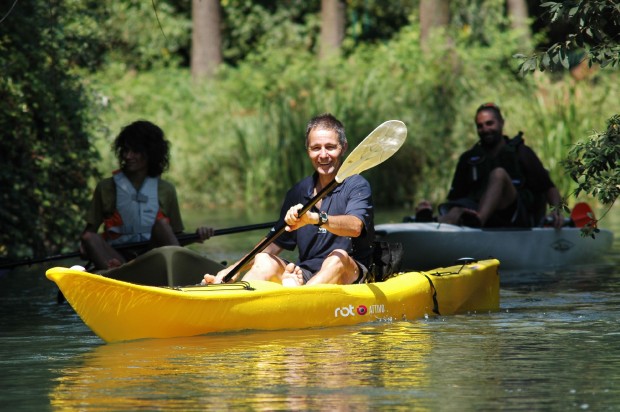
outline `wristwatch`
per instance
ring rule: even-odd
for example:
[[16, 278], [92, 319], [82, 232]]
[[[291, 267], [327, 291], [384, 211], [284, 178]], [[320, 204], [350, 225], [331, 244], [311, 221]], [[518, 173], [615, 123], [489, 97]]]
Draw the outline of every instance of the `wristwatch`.
[[319, 214], [319, 222], [315, 225], [319, 227], [327, 223], [328, 221], [328, 216], [327, 212], [323, 211], [320, 211]]

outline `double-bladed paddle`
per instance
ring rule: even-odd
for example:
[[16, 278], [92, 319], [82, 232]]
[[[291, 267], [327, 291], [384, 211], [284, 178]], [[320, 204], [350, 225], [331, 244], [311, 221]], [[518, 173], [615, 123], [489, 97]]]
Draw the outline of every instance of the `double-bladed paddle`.
[[584, 202], [578, 202], [573, 208], [570, 218], [574, 223], [576, 227], [581, 228], [581, 236], [587, 236], [592, 237], [594, 240], [596, 233], [597, 235], [600, 231], [597, 226], [598, 220], [595, 216], [594, 212], [590, 206], [590, 205]]
[[[4, 263], [0, 264], [0, 269], [11, 268], [24, 265], [29, 265], [51, 261], [67, 259], [81, 256], [81, 252], [78, 251], [69, 253], [49, 256], [42, 258], [34, 259], [28, 258], [23, 260]], [[264, 223], [214, 230], [213, 236], [223, 235], [251, 231], [259, 229], [266, 229], [271, 228], [278, 222], [269, 222]], [[117, 245], [113, 247], [120, 250], [137, 248], [138, 249], [150, 246], [150, 241], [143, 241], [141, 242], [135, 242]], [[185, 245], [199, 240], [199, 235], [196, 233], [178, 235], [177, 238], [181, 244]]]
[[[298, 217], [303, 215], [347, 178], [353, 175], [358, 174], [375, 166], [385, 161], [398, 151], [405, 141], [407, 133], [406, 125], [402, 121], [396, 120], [390, 120], [381, 124], [366, 137], [350, 154], [342, 164], [334, 180], [327, 185], [302, 207], [298, 213]], [[286, 230], [283, 221], [278, 230], [275, 230], [234, 266], [231, 270], [223, 279], [224, 284], [229, 281], [249, 262], [282, 234]]]
[[[596, 225], [598, 221], [595, 216], [594, 212], [588, 203], [582, 202], [577, 202], [571, 211], [570, 216], [564, 219], [563, 226], [572, 226], [583, 229], [590, 229], [588, 228], [596, 229]], [[542, 220], [541, 226], [550, 226], [554, 223], [552, 216], [547, 216]]]

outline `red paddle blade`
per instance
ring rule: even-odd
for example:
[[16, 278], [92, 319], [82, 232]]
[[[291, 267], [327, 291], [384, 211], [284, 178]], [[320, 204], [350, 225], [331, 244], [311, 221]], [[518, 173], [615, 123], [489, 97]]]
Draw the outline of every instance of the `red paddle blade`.
[[572, 211], [570, 216], [576, 227], [581, 228], [587, 225], [591, 227], [596, 228], [597, 221], [595, 217], [594, 213], [592, 209], [588, 204], [584, 202], [580, 202], [575, 205]]

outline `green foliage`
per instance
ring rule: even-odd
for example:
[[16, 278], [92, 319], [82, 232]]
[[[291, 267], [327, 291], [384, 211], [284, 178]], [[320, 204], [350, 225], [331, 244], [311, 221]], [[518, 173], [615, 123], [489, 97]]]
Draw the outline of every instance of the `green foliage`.
[[[223, 50], [225, 61], [234, 67], [249, 58], [262, 60], [265, 54], [271, 55], [275, 50], [293, 52], [316, 52], [318, 48], [318, 37], [320, 30], [320, 16], [321, 2], [317, 0], [306, 1], [302, 0], [291, 0], [275, 2], [264, 0], [228, 0], [222, 2], [223, 22]], [[409, 23], [409, 17], [417, 7], [417, 0], [402, 0], [398, 2], [388, 2], [376, 0], [346, 0], [346, 35], [342, 48], [345, 55], [352, 53], [359, 44], [369, 44], [387, 41], [397, 34], [400, 29]]]
[[191, 39], [191, 18], [185, 14], [179, 13], [171, 2], [163, 1], [124, 0], [118, 1], [102, 2], [106, 10], [100, 16], [99, 26], [102, 31], [101, 36], [107, 40], [105, 52], [106, 63], [122, 64], [128, 68], [139, 69], [148, 69], [165, 66], [176, 66], [182, 63], [188, 52]]
[[[505, 0], [471, 0], [464, 2], [451, 2], [451, 24], [460, 40], [466, 44], [488, 46], [493, 45], [495, 41], [494, 37], [497, 30], [502, 31], [507, 31], [510, 26], [509, 21], [505, 13]], [[484, 9], [483, 13], [480, 11]]]
[[[551, 23], [563, 19], [571, 23], [573, 29], [568, 35], [564, 42], [555, 43], [547, 51], [524, 58], [520, 68], [521, 74], [530, 71], [561, 67], [567, 69], [571, 67], [571, 57], [576, 53], [582, 53], [580, 60], [588, 61], [588, 68], [595, 64], [600, 64], [601, 68], [620, 66], [620, 6], [615, 2], [601, 1], [577, 1], [547, 2], [541, 5], [548, 9]], [[593, 135], [588, 142], [580, 142], [571, 148], [567, 158], [562, 162], [566, 171], [577, 184], [574, 194], [578, 197], [581, 193], [596, 197], [600, 202], [609, 206], [613, 205], [620, 194], [618, 153], [620, 153], [620, 142], [618, 138], [618, 115], [614, 115], [608, 121], [607, 132]], [[617, 89], [608, 91], [608, 96], [614, 96], [613, 110], [618, 110]], [[589, 226], [584, 229], [585, 234], [591, 234], [593, 227]]]
[[550, 171], [552, 178], [564, 196], [568, 196], [575, 191], [576, 184], [566, 173], [562, 164], [571, 146], [575, 144], [613, 113], [614, 108], [619, 102], [618, 95], [620, 87], [617, 83], [617, 76], [609, 76], [599, 73], [591, 80], [575, 82], [569, 77], [562, 81], [557, 81], [547, 76], [535, 76], [531, 81], [536, 84], [538, 92], [534, 92], [535, 99], [525, 109], [520, 116], [534, 122], [527, 130], [525, 137], [527, 143], [532, 145], [542, 156], [545, 165]]
[[620, 195], [620, 115], [614, 115], [608, 121], [606, 131], [593, 134], [588, 140], [577, 143], [571, 148], [567, 157], [563, 164], [570, 176], [578, 185], [574, 195], [578, 196], [582, 192], [593, 195], [602, 203], [611, 207]]
[[362, 43], [370, 44], [384, 42], [393, 38], [399, 31], [403, 27], [411, 23], [410, 16], [414, 14], [417, 9], [419, 1], [413, 0], [401, 0], [397, 2], [388, 2], [380, 0], [346, 0], [347, 17], [346, 28], [347, 34], [344, 48], [347, 52], [351, 52], [354, 47]]
[[315, 58], [319, 27], [319, 1], [222, 0], [225, 65], [214, 80], [194, 84], [187, 69], [191, 19], [189, 2], [120, 0], [115, 2], [22, 0], [0, 28], [0, 50], [3, 75], [0, 79], [0, 126], [7, 132], [0, 140], [2, 202], [0, 208], [3, 232], [0, 236], [1, 254], [53, 253], [65, 245], [73, 251], [83, 223], [78, 219], [92, 191], [97, 170], [107, 176], [117, 165], [109, 146], [123, 126], [142, 117], [161, 125], [172, 144], [171, 168], [166, 177], [176, 184], [183, 208], [200, 208], [209, 224], [208, 208], [215, 207], [276, 211], [287, 187], [311, 171], [304, 148], [305, 123], [312, 115], [330, 111], [345, 123], [351, 149], [384, 120], [399, 119], [408, 125], [408, 139], [404, 147], [384, 164], [365, 173], [372, 185], [377, 207], [412, 206], [424, 197], [436, 203], [444, 200], [459, 153], [477, 141], [473, 120], [476, 107], [487, 100], [499, 103], [506, 118], [506, 134], [513, 135], [523, 129], [527, 143], [536, 150], [564, 194], [574, 190], [575, 184], [559, 165], [571, 145], [609, 117], [620, 104], [618, 72], [600, 71], [585, 81], [575, 82], [566, 74], [520, 77], [518, 63], [512, 56], [525, 46], [518, 34], [508, 29], [503, 0], [471, 0], [453, 5], [453, 20], [448, 30], [433, 37], [427, 50], [420, 49], [416, 12], [418, 1], [382, 2], [371, 0], [348, 0], [347, 29], [343, 57], [321, 62]]
[[287, 46], [292, 50], [312, 50], [314, 43], [314, 33], [318, 28], [318, 22], [311, 12], [320, 8], [319, 0], [307, 1], [296, 0], [279, 2], [265, 1], [230, 0], [222, 2], [222, 36], [223, 40], [222, 49], [225, 61], [230, 65], [236, 65], [258, 50], [264, 51], [273, 46], [280, 48]]
[[559, 165], [570, 145], [608, 115], [602, 108], [618, 106], [618, 77], [612, 73], [597, 73], [592, 80], [579, 82], [570, 87], [570, 78], [539, 76], [520, 77], [512, 54], [521, 44], [517, 34], [504, 30], [506, 22], [498, 18], [501, 8], [496, 0], [491, 0], [498, 13], [488, 13], [484, 33], [469, 26], [483, 24], [464, 15], [450, 32], [452, 42], [438, 35], [429, 51], [420, 50], [417, 25], [407, 26], [387, 44], [360, 45], [346, 57], [320, 62], [298, 43], [259, 47], [244, 61], [233, 67], [225, 66], [215, 81], [192, 85], [188, 71], [173, 68], [143, 72], [108, 71], [97, 76], [96, 88], [111, 101], [104, 114], [109, 126], [97, 143], [106, 159], [100, 171], [108, 173], [116, 166], [109, 153], [109, 144], [122, 125], [139, 118], [147, 118], [161, 125], [172, 142], [173, 156], [168, 178], [177, 184], [180, 199], [186, 207], [277, 208], [285, 190], [295, 181], [310, 171], [303, 147], [305, 124], [310, 117], [321, 112], [331, 111], [345, 123], [351, 149], [383, 120], [402, 119], [408, 126], [408, 139], [404, 147], [383, 165], [364, 173], [373, 186], [375, 201], [379, 207], [412, 205], [424, 197], [436, 203], [445, 200], [458, 155], [477, 141], [473, 119], [477, 106], [486, 101], [494, 101], [501, 106], [506, 118], [506, 133], [512, 135], [524, 130], [527, 144], [534, 148], [563, 192], [567, 194], [575, 186]]
[[75, 74], [75, 64], [92, 46], [97, 47], [87, 29], [75, 24], [71, 17], [83, 10], [75, 1], [54, 5], [42, 0], [26, 0], [19, 2], [1, 26], [0, 47], [2, 75], [0, 79], [0, 127], [3, 132], [0, 141], [0, 218], [2, 230], [0, 234], [0, 253], [4, 256], [30, 255], [41, 256], [47, 253], [60, 251], [68, 246], [73, 251], [77, 245], [77, 235], [84, 223], [76, 218], [86, 206], [91, 193], [86, 183], [95, 175], [94, 169], [98, 156], [91, 146], [91, 127], [95, 125], [90, 109], [89, 93]]
[[581, 59], [587, 60], [589, 65], [599, 64], [603, 67], [620, 67], [620, 8], [617, 2], [605, 0], [584, 0], [579, 1], [545, 2], [540, 6], [546, 8], [550, 22], [565, 21], [571, 24], [571, 30], [564, 41], [552, 44], [546, 51], [534, 54], [530, 56], [518, 55], [523, 61], [520, 67], [522, 73], [538, 70], [556, 69], [563, 68], [568, 70], [571, 66], [571, 57], [575, 51], [583, 51]]

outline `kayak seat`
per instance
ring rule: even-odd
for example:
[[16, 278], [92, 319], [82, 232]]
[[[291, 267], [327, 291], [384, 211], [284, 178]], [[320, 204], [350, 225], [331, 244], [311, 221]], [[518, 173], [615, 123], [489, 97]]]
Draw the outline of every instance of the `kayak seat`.
[[181, 286], [194, 285], [200, 283], [205, 273], [215, 274], [225, 266], [209, 259], [198, 253], [184, 247], [176, 246], [165, 246], [154, 249], [119, 267], [100, 272], [107, 277], [127, 282], [151, 286]]

